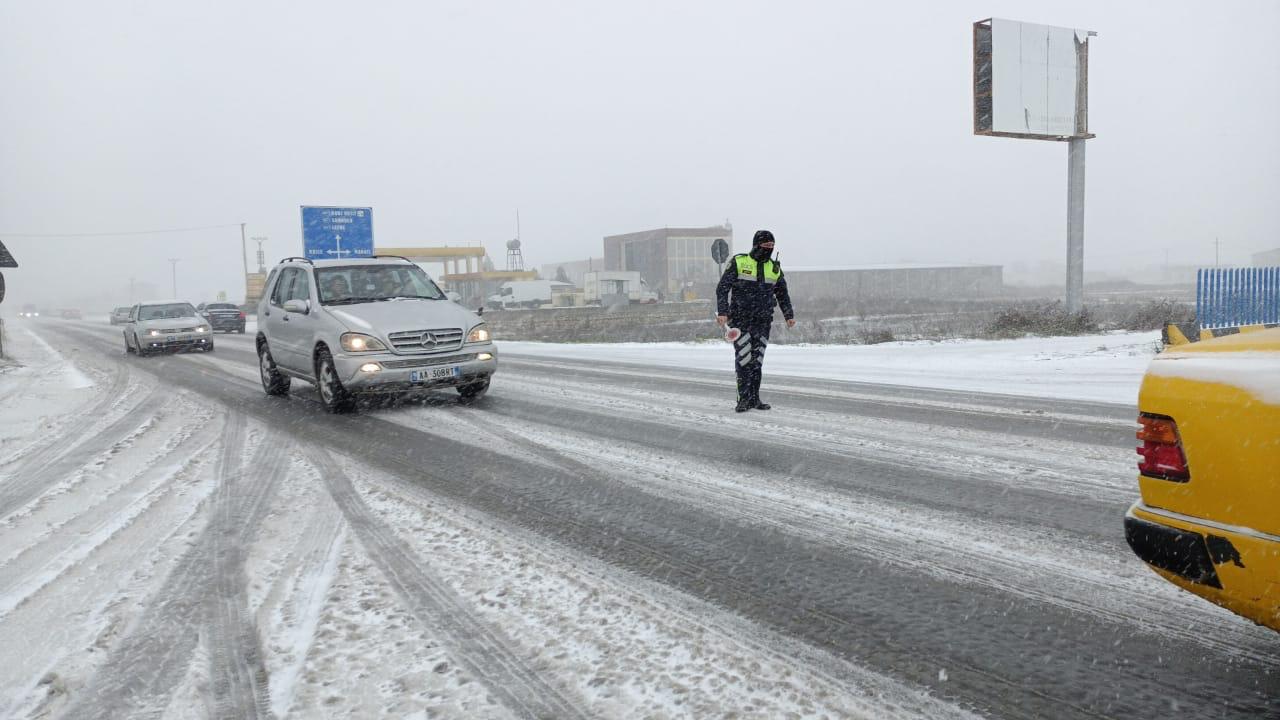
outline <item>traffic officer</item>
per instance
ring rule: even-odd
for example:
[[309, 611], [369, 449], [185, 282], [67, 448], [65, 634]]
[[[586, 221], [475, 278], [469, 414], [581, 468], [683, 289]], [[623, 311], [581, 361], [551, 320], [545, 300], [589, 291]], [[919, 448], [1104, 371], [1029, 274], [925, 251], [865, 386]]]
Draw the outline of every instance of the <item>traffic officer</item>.
[[734, 255], [717, 285], [717, 323], [741, 330], [734, 342], [737, 383], [737, 413], [751, 409], [768, 410], [771, 406], [760, 400], [759, 393], [762, 377], [763, 356], [768, 343], [775, 306], [779, 304], [788, 327], [795, 327], [794, 313], [780, 264], [771, 258], [775, 245], [774, 235], [769, 230], [759, 230], [754, 234], [751, 253]]

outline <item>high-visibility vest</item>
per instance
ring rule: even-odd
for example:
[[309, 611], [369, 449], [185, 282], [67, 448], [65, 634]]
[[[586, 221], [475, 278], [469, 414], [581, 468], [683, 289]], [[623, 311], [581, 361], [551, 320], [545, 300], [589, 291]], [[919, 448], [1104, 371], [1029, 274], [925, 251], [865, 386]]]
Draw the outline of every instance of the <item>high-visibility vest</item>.
[[[748, 255], [737, 255], [735, 259], [738, 279], [748, 281], [759, 281], [756, 274], [758, 265], [757, 261]], [[781, 276], [780, 268], [777, 262], [771, 259], [763, 262], [764, 283], [770, 285], [777, 283]]]

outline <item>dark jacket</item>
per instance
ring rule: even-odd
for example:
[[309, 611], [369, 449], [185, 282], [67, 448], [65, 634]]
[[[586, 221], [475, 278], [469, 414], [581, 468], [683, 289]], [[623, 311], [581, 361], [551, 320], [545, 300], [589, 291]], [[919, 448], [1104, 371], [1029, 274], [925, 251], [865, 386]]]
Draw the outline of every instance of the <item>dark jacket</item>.
[[[737, 258], [751, 256], [743, 254], [730, 259], [716, 289], [717, 303], [717, 314], [729, 316], [734, 324], [767, 323], [772, 321], [775, 306], [780, 305], [784, 318], [790, 320], [795, 317], [787, 288], [785, 276], [781, 271], [781, 266], [772, 260], [755, 260], [755, 271], [750, 279], [739, 277]], [[775, 263], [778, 274], [776, 282], [767, 282], [765, 263]]]

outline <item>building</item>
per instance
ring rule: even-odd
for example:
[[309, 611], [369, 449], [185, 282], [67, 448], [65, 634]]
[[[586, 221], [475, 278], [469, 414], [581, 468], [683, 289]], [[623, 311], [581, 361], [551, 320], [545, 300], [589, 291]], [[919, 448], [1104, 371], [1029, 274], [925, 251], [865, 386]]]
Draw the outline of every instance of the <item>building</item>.
[[796, 302], [821, 300], [918, 299], [964, 299], [994, 297], [1001, 293], [1003, 286], [1003, 267], [996, 265], [875, 265], [836, 267], [789, 267], [784, 264], [789, 293]]
[[642, 278], [651, 289], [668, 299], [676, 299], [680, 297], [711, 297], [721, 269], [711, 256], [711, 245], [717, 239], [723, 239], [733, 248], [732, 228], [727, 225], [698, 228], [665, 228], [604, 237], [604, 270], [619, 271], [639, 271]]
[[1271, 267], [1280, 266], [1280, 248], [1258, 253], [1251, 255], [1252, 265], [1256, 267]]
[[576, 288], [584, 288], [584, 277], [587, 272], [605, 270], [604, 258], [587, 258], [589, 259], [568, 262], [544, 264], [540, 266], [539, 271], [541, 279], [557, 280], [559, 271], [563, 270], [568, 282], [572, 283]]

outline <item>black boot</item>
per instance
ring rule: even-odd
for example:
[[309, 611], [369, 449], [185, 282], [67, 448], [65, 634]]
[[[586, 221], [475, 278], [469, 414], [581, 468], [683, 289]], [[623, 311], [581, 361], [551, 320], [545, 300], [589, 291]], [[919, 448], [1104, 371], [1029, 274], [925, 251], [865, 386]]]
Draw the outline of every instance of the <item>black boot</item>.
[[763, 410], [771, 410], [771, 405], [763, 402], [757, 399], [752, 406], [754, 409]]
[[745, 412], [752, 408], [752, 404], [748, 401], [740, 398], [734, 410], [739, 413]]

